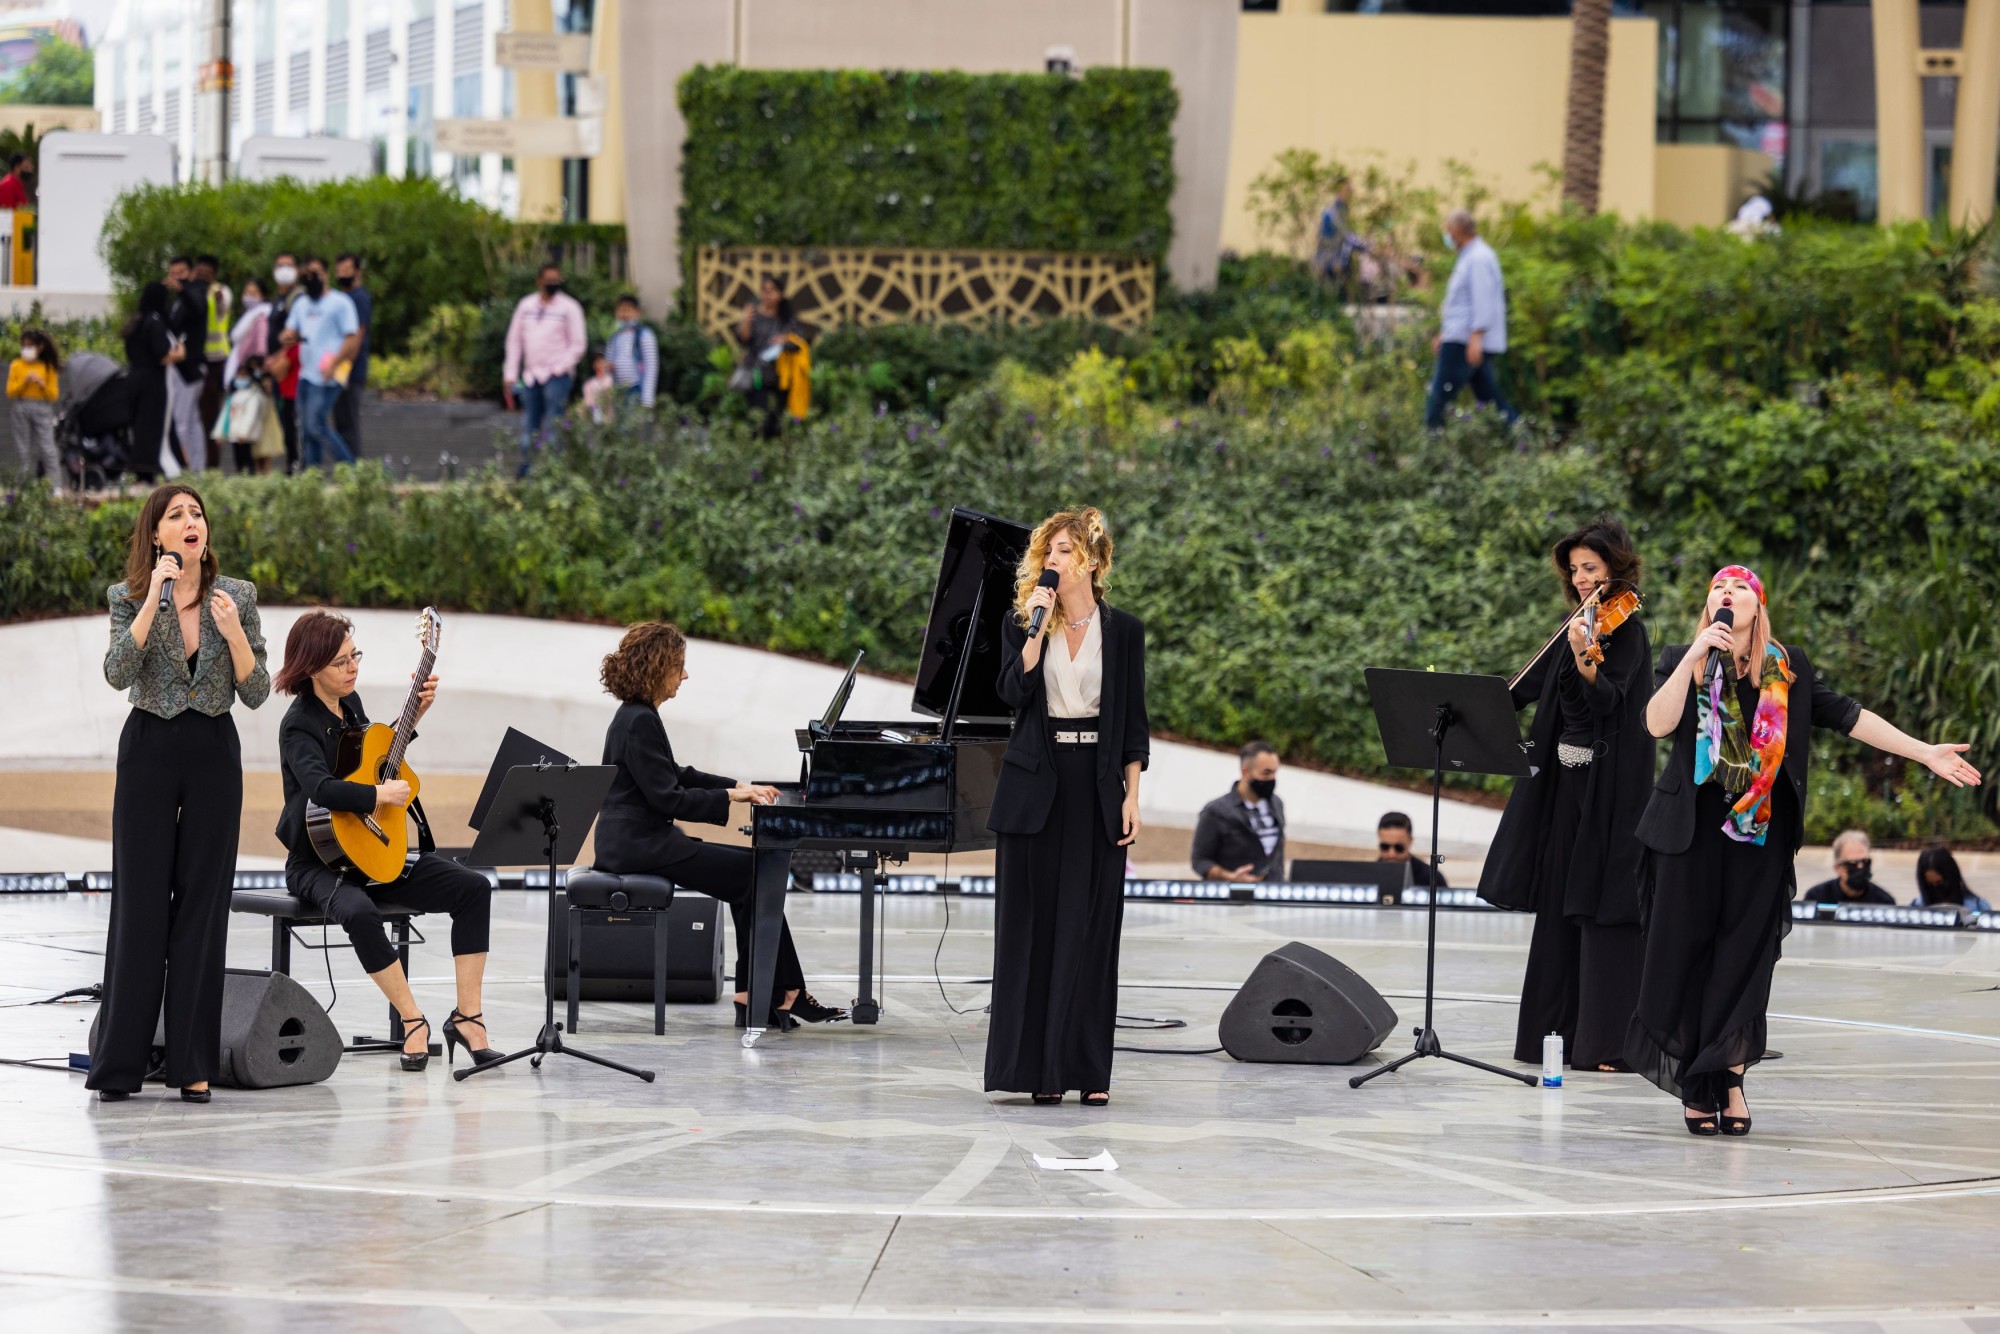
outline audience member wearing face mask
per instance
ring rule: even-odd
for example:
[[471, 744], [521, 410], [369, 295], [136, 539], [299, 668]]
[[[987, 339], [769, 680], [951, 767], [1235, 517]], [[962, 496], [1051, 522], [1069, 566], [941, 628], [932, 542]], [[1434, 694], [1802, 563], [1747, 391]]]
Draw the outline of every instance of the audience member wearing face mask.
[[1238, 883], [1273, 882], [1285, 880], [1285, 819], [1283, 802], [1276, 794], [1280, 758], [1274, 746], [1260, 739], [1246, 743], [1239, 752], [1239, 778], [1228, 791], [1206, 804], [1200, 814], [1191, 847], [1191, 866], [1200, 878]]

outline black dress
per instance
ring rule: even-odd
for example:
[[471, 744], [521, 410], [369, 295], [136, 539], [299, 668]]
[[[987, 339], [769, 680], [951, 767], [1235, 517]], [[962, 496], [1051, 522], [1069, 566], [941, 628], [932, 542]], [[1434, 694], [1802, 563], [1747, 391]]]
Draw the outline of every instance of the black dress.
[[[1564, 639], [1552, 647], [1515, 689], [1516, 706], [1538, 703], [1529, 739], [1534, 772], [1516, 783], [1482, 872], [1478, 893], [1490, 903], [1536, 913], [1519, 1010], [1514, 1058], [1539, 1064], [1544, 1034], [1561, 1033], [1572, 1069], [1588, 1070], [1623, 1061], [1629, 1022], [1636, 1002], [1641, 954], [1638, 903], [1640, 845], [1634, 834], [1652, 788], [1656, 746], [1644, 723], [1652, 655], [1644, 625], [1635, 618], [1602, 641], [1605, 654], [1594, 685], [1584, 680]], [[1587, 765], [1565, 765], [1558, 756], [1561, 745], [1591, 751]]]
[[[1790, 931], [1795, 855], [1803, 835], [1807, 764], [1814, 725], [1849, 733], [1860, 715], [1860, 706], [1821, 683], [1802, 652], [1794, 649], [1783, 777], [1773, 786], [1770, 820], [1763, 845], [1741, 842], [1722, 831], [1733, 797], [1719, 782], [1693, 783], [1694, 692], [1690, 690], [1674, 749], [1641, 822], [1640, 836], [1647, 845], [1644, 957], [1638, 1004], [1627, 1035], [1626, 1056], [1633, 1069], [1690, 1106], [1719, 1107], [1727, 1095], [1722, 1076], [1731, 1066], [1756, 1064], [1766, 1048], [1768, 1002], [1781, 940]], [[1662, 652], [1655, 676], [1662, 683], [1673, 677], [1686, 646], [1670, 646]], [[1752, 682], [1734, 685], [1745, 722], [1754, 715], [1759, 693]]]
[[[1101, 604], [1102, 688], [1098, 719], [1049, 719], [1042, 662], [1031, 672], [1020, 667], [1026, 634], [1010, 617], [1006, 627], [1000, 694], [1017, 712], [989, 825], [998, 833], [994, 978], [985, 1066], [986, 1090], [1033, 1093], [1107, 1090], [1110, 1086], [1126, 855], [1117, 842], [1122, 833], [1123, 767], [1149, 761], [1148, 722], [1145, 708], [1143, 625], [1135, 618]], [[1057, 729], [1099, 734], [1095, 745], [1058, 742]], [[1053, 635], [1042, 656], [1067, 648]]]

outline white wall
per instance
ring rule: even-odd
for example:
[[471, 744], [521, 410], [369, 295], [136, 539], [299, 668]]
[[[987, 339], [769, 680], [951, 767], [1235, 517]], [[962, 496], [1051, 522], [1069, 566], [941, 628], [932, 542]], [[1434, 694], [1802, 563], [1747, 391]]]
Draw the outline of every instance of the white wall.
[[99, 250], [105, 217], [118, 194], [142, 185], [174, 182], [174, 152], [169, 140], [156, 136], [86, 134], [61, 130], [45, 137], [40, 152], [39, 287], [65, 293], [110, 293], [112, 280]]

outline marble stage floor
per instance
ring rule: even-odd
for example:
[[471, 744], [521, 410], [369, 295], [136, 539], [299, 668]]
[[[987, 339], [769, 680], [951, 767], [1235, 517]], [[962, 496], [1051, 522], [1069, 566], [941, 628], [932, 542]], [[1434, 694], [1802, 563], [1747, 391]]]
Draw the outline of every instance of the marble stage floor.
[[[0, 1328], [56, 1330], [628, 1331], [1095, 1328], [1343, 1328], [2000, 1331], [2000, 938], [1818, 925], [1794, 931], [1778, 979], [1771, 1043], [1785, 1054], [1751, 1076], [1755, 1131], [1747, 1141], [1696, 1140], [1680, 1130], [1675, 1104], [1635, 1078], [1572, 1074], [1562, 1091], [1533, 1090], [1437, 1061], [1350, 1091], [1347, 1068], [1247, 1066], [1220, 1056], [1121, 1055], [1109, 1110], [988, 1099], [980, 1087], [991, 904], [956, 902], [941, 964], [954, 1015], [930, 977], [945, 904], [929, 897], [887, 903], [888, 1012], [878, 1028], [817, 1028], [739, 1048], [726, 1005], [671, 1008], [663, 1038], [642, 1006], [586, 1005], [579, 1045], [660, 1070], [648, 1085], [573, 1060], [451, 1082], [440, 1063], [411, 1076], [383, 1057], [349, 1056], [328, 1083], [183, 1105], [153, 1091], [120, 1106], [88, 1102], [77, 1075], [0, 1067]], [[1186, 1032], [1129, 1034], [1137, 1046], [1210, 1046], [1218, 1012], [1263, 952], [1293, 938], [1326, 948], [1390, 993], [1406, 1024], [1382, 1049], [1400, 1055], [1421, 1005], [1423, 918], [1415, 912], [1134, 903], [1126, 907], [1123, 1010], [1186, 1019]], [[107, 899], [76, 895], [0, 899], [0, 1056], [37, 1058], [82, 1048], [93, 1007], [18, 1004], [96, 979]], [[1525, 920], [1455, 912], [1442, 917], [1440, 1032], [1455, 1050], [1504, 1063], [1527, 934]], [[529, 1041], [537, 1021], [541, 899], [517, 892], [498, 895], [494, 980], [486, 999], [498, 1046]], [[857, 904], [851, 897], [793, 896], [798, 943], [823, 1000], [850, 994]], [[342, 952], [336, 1020], [346, 1032], [381, 1028], [381, 1003]], [[417, 951], [418, 996], [437, 1019], [449, 1011], [448, 960], [436, 944]], [[1119, 1165], [1107, 1174], [1042, 1171], [1034, 1154], [1088, 1156], [1104, 1148]], [[237, 924], [231, 962], [250, 967], [266, 954], [260, 923]], [[300, 951], [299, 976], [327, 994], [318, 957]]]

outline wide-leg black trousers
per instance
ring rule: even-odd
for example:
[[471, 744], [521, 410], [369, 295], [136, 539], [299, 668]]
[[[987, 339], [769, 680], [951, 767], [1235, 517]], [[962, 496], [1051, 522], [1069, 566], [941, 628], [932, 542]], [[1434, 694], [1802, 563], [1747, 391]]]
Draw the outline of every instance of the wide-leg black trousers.
[[240, 741], [231, 716], [212, 717], [190, 710], [168, 719], [134, 708], [121, 734], [113, 809], [113, 888], [98, 1031], [87, 1088], [138, 1091], [148, 1071], [152, 1040], [164, 1006], [164, 1081], [172, 1087], [211, 1081], [218, 1072], [227, 926], [242, 806]]

